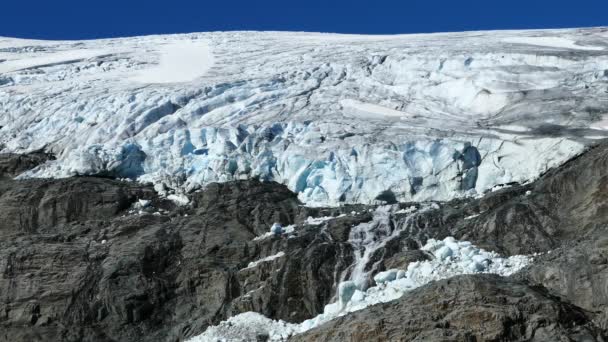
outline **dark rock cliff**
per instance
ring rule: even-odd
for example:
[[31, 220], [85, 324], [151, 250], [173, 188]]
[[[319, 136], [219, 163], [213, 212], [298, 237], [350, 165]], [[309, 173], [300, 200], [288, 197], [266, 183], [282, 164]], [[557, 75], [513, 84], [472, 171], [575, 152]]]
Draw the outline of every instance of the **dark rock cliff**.
[[[336, 277], [351, 263], [351, 251], [341, 230], [358, 219], [332, 222], [334, 228], [320, 231], [316, 226], [304, 227], [292, 238], [278, 236], [254, 241], [255, 236], [266, 234], [274, 221], [286, 225], [302, 220], [310, 215], [337, 214], [336, 209], [310, 209], [302, 207], [294, 194], [281, 184], [252, 181], [210, 185], [204, 192], [192, 194], [190, 207], [180, 207], [157, 197], [151, 187], [131, 182], [122, 182], [106, 178], [84, 177], [54, 180], [12, 180], [13, 173], [6, 173], [0, 183], [0, 319], [0, 341], [125, 341], [178, 340], [201, 332], [206, 327], [239, 312], [254, 310], [273, 317], [297, 321], [316, 315], [331, 298]], [[281, 250], [287, 250], [288, 257], [247, 269], [248, 263], [276, 253]], [[14, 170], [11, 161], [21, 162], [25, 157], [6, 156], [3, 162], [7, 170]], [[138, 207], [139, 199], [151, 201], [144, 207]]]

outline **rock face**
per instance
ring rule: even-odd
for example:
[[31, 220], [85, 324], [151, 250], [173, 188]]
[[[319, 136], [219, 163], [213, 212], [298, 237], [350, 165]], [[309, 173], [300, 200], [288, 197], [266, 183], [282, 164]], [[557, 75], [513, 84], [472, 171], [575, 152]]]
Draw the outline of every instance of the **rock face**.
[[470, 275], [457, 277], [432, 283], [409, 294], [396, 301], [378, 305], [335, 319], [322, 327], [294, 337], [291, 341], [552, 341], [592, 341], [601, 340], [601, 332], [592, 323], [584, 311], [576, 306], [562, 302], [541, 289], [537, 289], [521, 283], [490, 275]]
[[[464, 276], [431, 284], [418, 289], [394, 302], [375, 306], [331, 322], [293, 339], [300, 340], [537, 340], [602, 341], [608, 330], [608, 245], [606, 230], [608, 215], [608, 143], [603, 143], [531, 184], [507, 187], [476, 199], [462, 199], [428, 206], [411, 214], [412, 204], [400, 203], [381, 220], [370, 207], [310, 208], [301, 205], [295, 194], [282, 184], [252, 180], [213, 184], [189, 195], [189, 205], [179, 205], [157, 196], [151, 186], [99, 177], [77, 177], [53, 180], [12, 180], [13, 175], [36, 164], [36, 156], [0, 155], [0, 341], [179, 341], [201, 333], [209, 326], [241, 312], [255, 311], [271, 318], [298, 323], [323, 311], [325, 305], [334, 301], [338, 283], [360, 270], [371, 280], [376, 273], [391, 268], [405, 268], [409, 262], [431, 257], [418, 248], [428, 239], [452, 236], [507, 255], [541, 252], [533, 265], [509, 279], [486, 276]], [[373, 226], [374, 238], [386, 240], [371, 252], [362, 270], [353, 267], [362, 252], [356, 242], [361, 225]], [[291, 233], [271, 234], [269, 229], [275, 222], [294, 229]]]
[[[281, 185], [251, 181], [212, 185], [203, 192], [191, 196], [192, 206], [185, 208], [158, 198], [151, 187], [103, 178], [81, 177], [57, 180], [3, 180], [0, 184], [0, 271], [0, 292], [2, 296], [0, 323], [0, 340], [17, 341], [178, 340], [199, 332], [207, 326], [236, 313], [253, 310], [282, 319], [301, 320], [318, 313], [331, 298], [336, 276], [351, 263], [351, 251], [340, 232], [349, 222], [333, 222], [335, 228], [321, 232], [314, 226], [306, 228], [290, 239], [278, 236], [252, 242], [254, 237], [265, 234], [275, 221], [287, 225], [309, 214], [319, 214], [323, 210], [302, 208], [294, 194]], [[248, 263], [276, 254], [278, 250], [287, 250], [289, 255], [248, 269]], [[16, 165], [23, 159], [7, 156], [4, 163]], [[145, 206], [138, 205], [139, 200], [151, 201]]]
[[61, 233], [71, 229], [64, 226], [76, 222], [108, 220], [114, 217], [132, 205], [136, 199], [152, 198], [155, 194], [152, 189], [129, 183], [125, 184], [112, 180], [89, 177], [58, 180], [27, 180], [15, 182], [11, 181], [1, 183], [0, 203], [3, 219], [0, 223], [0, 236], [7, 236], [18, 235], [22, 233]]
[[47, 161], [55, 158], [51, 155], [46, 153], [38, 152], [36, 153], [31, 153], [26, 155], [18, 154], [3, 154], [0, 160], [0, 177], [5, 178], [9, 178], [14, 177]]

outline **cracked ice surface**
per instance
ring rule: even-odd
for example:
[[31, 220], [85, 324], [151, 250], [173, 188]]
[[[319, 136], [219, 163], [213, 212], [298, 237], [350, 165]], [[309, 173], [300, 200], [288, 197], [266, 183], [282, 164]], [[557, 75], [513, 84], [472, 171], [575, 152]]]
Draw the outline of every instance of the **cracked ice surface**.
[[581, 152], [592, 139], [605, 137], [608, 117], [608, 30], [598, 28], [579, 30], [473, 32], [423, 35], [367, 36], [303, 33], [251, 32], [205, 33], [82, 41], [41, 41], [0, 38], [0, 146], [3, 152], [26, 152], [44, 148], [58, 157], [20, 177], [64, 177], [80, 174], [101, 174], [154, 182], [158, 190], [190, 191], [210, 182], [257, 177], [284, 183], [308, 204], [373, 203], [378, 199], [407, 201], [442, 200], [489, 189], [498, 184], [527, 181]]

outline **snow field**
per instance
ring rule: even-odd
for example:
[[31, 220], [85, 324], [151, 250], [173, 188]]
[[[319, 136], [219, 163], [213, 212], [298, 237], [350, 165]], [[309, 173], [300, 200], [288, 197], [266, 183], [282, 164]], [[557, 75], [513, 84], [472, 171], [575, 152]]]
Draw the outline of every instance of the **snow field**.
[[164, 45], [160, 50], [160, 56], [158, 66], [143, 70], [138, 74], [131, 78], [134, 81], [144, 83], [166, 83], [187, 82], [202, 76], [213, 66], [213, 56], [207, 41], [202, 41], [198, 42], [192, 41], [180, 41]]

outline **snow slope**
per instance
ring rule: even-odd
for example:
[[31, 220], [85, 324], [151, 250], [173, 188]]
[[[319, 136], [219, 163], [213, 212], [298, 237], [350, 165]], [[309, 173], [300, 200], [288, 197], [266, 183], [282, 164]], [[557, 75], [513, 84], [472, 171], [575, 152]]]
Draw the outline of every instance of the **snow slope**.
[[159, 191], [190, 191], [210, 182], [255, 177], [283, 182], [309, 204], [372, 203], [379, 199], [416, 200], [443, 200], [488, 189], [499, 183], [527, 181], [580, 152], [592, 139], [605, 137], [608, 108], [608, 31], [602, 28], [576, 30], [471, 32], [422, 35], [369, 36], [278, 32], [223, 32], [82, 41], [40, 41], [0, 38], [0, 146], [3, 152], [25, 152], [42, 149], [54, 152], [58, 158], [20, 177], [64, 177], [80, 174], [102, 174], [154, 182]]
[[213, 66], [213, 57], [207, 42], [203, 40], [199, 41], [180, 40], [174, 43], [167, 44], [162, 46], [159, 52], [159, 61], [157, 66], [142, 70], [139, 74], [132, 78], [132, 80], [143, 83], [164, 83], [187, 82], [202, 76]]

